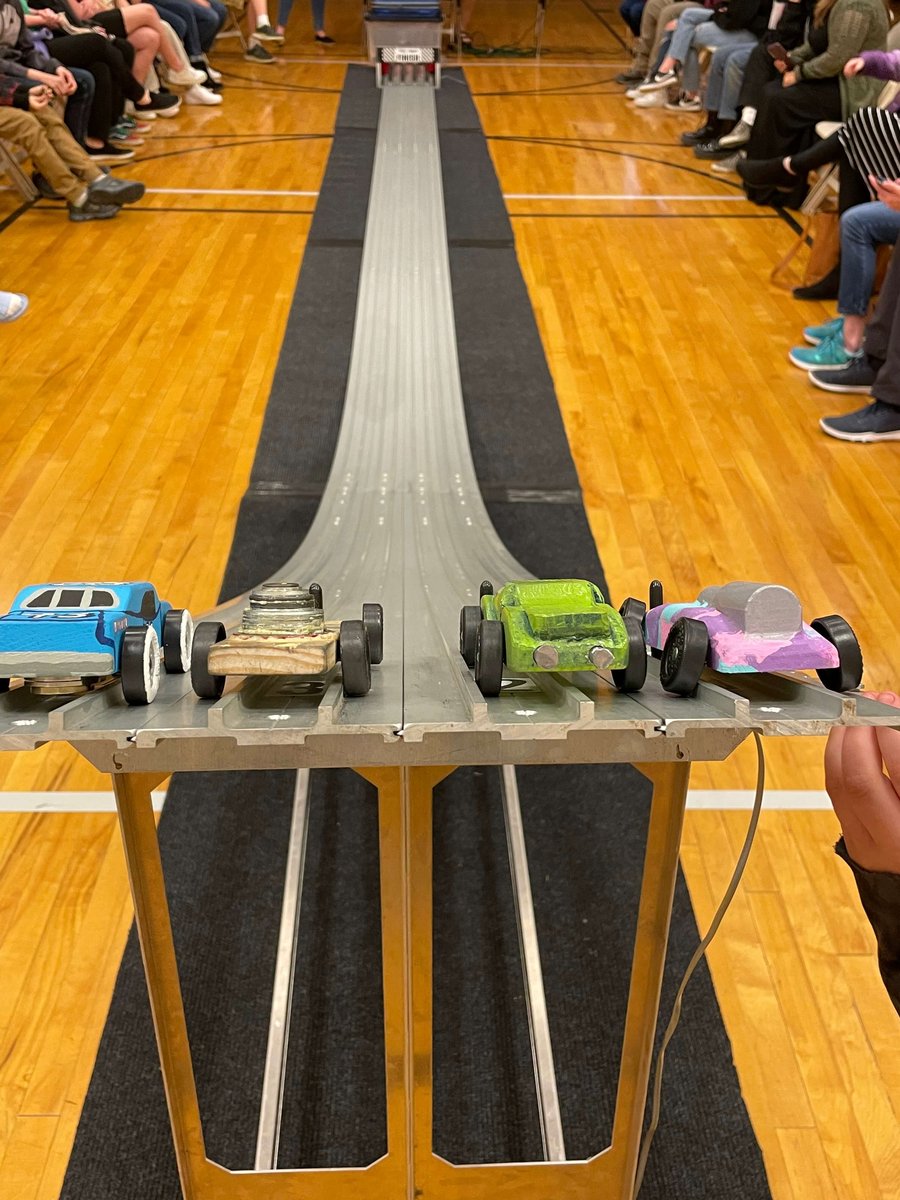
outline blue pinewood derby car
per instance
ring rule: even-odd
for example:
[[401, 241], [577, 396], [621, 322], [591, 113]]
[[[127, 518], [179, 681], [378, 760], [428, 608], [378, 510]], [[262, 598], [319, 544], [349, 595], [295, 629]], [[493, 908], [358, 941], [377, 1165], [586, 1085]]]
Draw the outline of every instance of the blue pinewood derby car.
[[19, 591], [9, 612], [0, 617], [0, 692], [8, 689], [12, 677], [21, 677], [36, 693], [48, 695], [76, 694], [120, 676], [125, 700], [132, 705], [148, 704], [156, 697], [163, 663], [168, 672], [183, 673], [190, 668], [193, 624], [190, 614], [160, 599], [154, 587], [148, 582], [92, 583], [36, 583]]

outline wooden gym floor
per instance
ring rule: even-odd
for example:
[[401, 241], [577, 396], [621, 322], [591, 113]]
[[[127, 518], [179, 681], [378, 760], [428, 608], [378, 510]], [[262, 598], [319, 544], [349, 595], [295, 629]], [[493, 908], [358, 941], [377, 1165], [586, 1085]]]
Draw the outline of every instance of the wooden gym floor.
[[[728, 179], [713, 175], [675, 142], [693, 117], [632, 109], [609, 79], [626, 64], [620, 24], [610, 0], [555, 0], [548, 12], [544, 60], [465, 59], [508, 206], [600, 552], [615, 596], [642, 594], [651, 575], [662, 576], [676, 597], [718, 578], [770, 578], [794, 585], [810, 613], [841, 611], [860, 631], [871, 687], [896, 686], [900, 672], [895, 616], [900, 606], [895, 540], [900, 501], [895, 448], [845, 446], [818, 433], [817, 418], [855, 403], [812, 390], [785, 357], [804, 324], [832, 315], [826, 306], [797, 303], [767, 284], [768, 271], [794, 237], [784, 222], [747, 204]], [[332, 131], [346, 60], [359, 55], [358, 7], [347, 0], [329, 0], [329, 24], [338, 44], [324, 53], [311, 42], [302, 4], [279, 65], [247, 65], [227, 39], [215, 60], [228, 77], [223, 107], [187, 110], [177, 121], [158, 122], [128, 174], [157, 190], [114, 222], [75, 226], [45, 203], [15, 219], [16, 196], [0, 190], [1, 286], [29, 293], [31, 312], [0, 332], [0, 608], [24, 582], [56, 577], [146, 577], [198, 614], [214, 602], [248, 474]], [[828, 811], [766, 811], [746, 880], [710, 956], [715, 982], [775, 1200], [889, 1200], [900, 1195], [900, 1077], [896, 1018], [877, 980], [872, 943], [847, 871], [831, 853], [837, 825]], [[0, 1193], [18, 1200], [56, 1200], [131, 917], [113, 816], [10, 811], [17, 793], [107, 791], [107, 781], [67, 749], [49, 749], [0, 760]], [[700, 922], [706, 925], [732, 869], [748, 814], [723, 808], [690, 812], [682, 858]], [[821, 744], [797, 740], [767, 747], [771, 788], [821, 790]], [[531, 0], [495, 0], [473, 23], [489, 42], [530, 41]], [[753, 785], [752, 751], [746, 747], [725, 764], [695, 770], [695, 787], [731, 791]]]

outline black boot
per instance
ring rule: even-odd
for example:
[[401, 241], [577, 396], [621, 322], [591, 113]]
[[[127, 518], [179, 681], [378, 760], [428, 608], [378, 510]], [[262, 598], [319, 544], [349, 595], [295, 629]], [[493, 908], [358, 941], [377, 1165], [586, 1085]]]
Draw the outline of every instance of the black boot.
[[771, 159], [745, 159], [738, 163], [737, 168], [738, 173], [745, 183], [753, 187], [770, 186], [787, 191], [791, 191], [803, 181], [796, 175], [792, 174], [784, 167], [782, 159], [773, 158]]
[[691, 146], [709, 141], [718, 136], [717, 132], [718, 118], [713, 117], [711, 114], [708, 114], [703, 124], [695, 130], [682, 134], [680, 140], [682, 145]]
[[837, 299], [840, 281], [840, 262], [838, 262], [827, 275], [814, 284], [804, 287], [794, 288], [792, 294], [795, 299], [802, 300], [830, 300]]

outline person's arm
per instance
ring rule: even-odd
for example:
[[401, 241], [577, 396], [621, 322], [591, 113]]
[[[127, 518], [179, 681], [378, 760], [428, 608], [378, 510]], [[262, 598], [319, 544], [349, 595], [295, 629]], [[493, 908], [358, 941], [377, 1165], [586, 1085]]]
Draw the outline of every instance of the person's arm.
[[900, 51], [864, 51], [858, 56], [863, 65], [858, 73], [888, 81], [900, 82]]
[[846, 63], [859, 55], [869, 35], [871, 27], [871, 16], [865, 9], [854, 6], [841, 9], [833, 8], [828, 27], [828, 44], [826, 50], [816, 57], [798, 58], [798, 51], [791, 52], [790, 58], [797, 66], [797, 80], [810, 80], [830, 78], [840, 75]]
[[[869, 727], [837, 727], [829, 735], [825, 759], [826, 787], [844, 833], [835, 850], [853, 870], [862, 905], [876, 935], [879, 967], [889, 995], [900, 1014], [900, 730]], [[875, 694], [875, 699], [900, 707], [900, 697], [892, 693]]]

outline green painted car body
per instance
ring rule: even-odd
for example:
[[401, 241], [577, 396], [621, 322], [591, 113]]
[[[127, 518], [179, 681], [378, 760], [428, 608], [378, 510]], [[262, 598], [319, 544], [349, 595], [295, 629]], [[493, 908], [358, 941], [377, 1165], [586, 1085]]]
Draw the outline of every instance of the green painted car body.
[[[626, 627], [620, 614], [606, 602], [595, 584], [582, 580], [555, 579], [508, 582], [496, 594], [484, 596], [480, 603], [485, 619], [501, 620], [505, 637], [504, 661], [512, 671], [533, 672], [539, 671], [566, 672], [594, 670], [589, 652], [597, 646], [605, 647], [612, 655], [610, 669], [624, 669], [628, 660], [628, 641]], [[534, 654], [536, 648], [551, 644], [558, 653], [558, 664], [543, 669], [535, 663]]]

